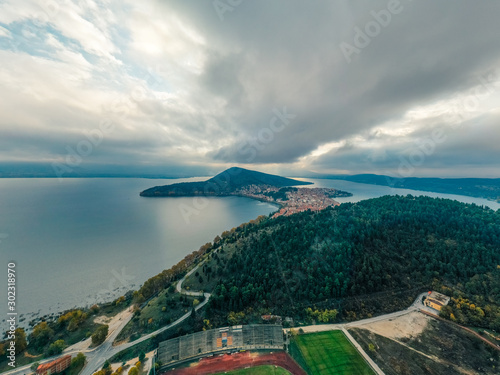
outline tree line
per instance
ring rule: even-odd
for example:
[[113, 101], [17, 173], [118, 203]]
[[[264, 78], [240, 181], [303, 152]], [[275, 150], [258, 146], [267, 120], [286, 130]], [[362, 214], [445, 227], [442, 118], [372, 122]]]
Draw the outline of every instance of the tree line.
[[[500, 305], [499, 293], [491, 294], [494, 284], [486, 282], [500, 263], [500, 213], [483, 207], [450, 200], [408, 196], [387, 196], [355, 203], [348, 203], [318, 212], [306, 212], [275, 219], [267, 219], [248, 227], [232, 240], [235, 249], [230, 256], [212, 256], [205, 269], [218, 270], [211, 275], [219, 278], [209, 305], [211, 321], [217, 321], [217, 316], [226, 316], [231, 312], [267, 311], [277, 314], [306, 317], [308, 307], [337, 308], [340, 318], [371, 316], [375, 313], [407, 306], [420, 290], [441, 285], [460, 286], [465, 290], [487, 299], [490, 305]], [[486, 311], [497, 314], [496, 309], [484, 309], [485, 318], [495, 321]], [[369, 297], [374, 295], [380, 296], [375, 300]]]

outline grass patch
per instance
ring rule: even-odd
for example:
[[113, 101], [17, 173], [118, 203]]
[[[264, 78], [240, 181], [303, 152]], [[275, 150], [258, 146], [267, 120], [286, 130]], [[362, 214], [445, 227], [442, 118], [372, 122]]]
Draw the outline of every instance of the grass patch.
[[[477, 338], [455, 326], [441, 321], [431, 320], [425, 330], [419, 336], [404, 340], [404, 345], [396, 341], [383, 337], [364, 329], [350, 329], [351, 333], [359, 343], [387, 375], [457, 375], [467, 373], [498, 374], [500, 366], [500, 352], [486, 344]], [[376, 347], [372, 352], [367, 349], [370, 343]]]
[[299, 364], [304, 361], [307, 365], [306, 367], [311, 375], [321, 374], [322, 375], [334, 374], [343, 375], [374, 375], [374, 373], [361, 356], [341, 331], [330, 331], [324, 332], [300, 335], [296, 336], [294, 340], [303, 359], [297, 358]]
[[66, 375], [78, 375], [84, 367], [85, 363], [82, 364], [78, 366], [68, 368], [65, 372]]
[[228, 244], [225, 244], [218, 250], [209, 254], [206, 258], [204, 264], [200, 267], [184, 281], [183, 286], [186, 290], [193, 290], [197, 291], [202, 290], [206, 292], [210, 292], [214, 289], [221, 277], [223, 269], [226, 265], [228, 260], [237, 249], [236, 244], [232, 243]]
[[494, 330], [483, 329], [485, 328], [471, 327], [467, 327], [470, 329], [476, 332], [482, 336], [483, 338], [496, 345], [500, 345], [500, 334], [493, 331]]
[[117, 303], [117, 300], [116, 300], [112, 302], [106, 303], [99, 306], [99, 311], [98, 315], [104, 315], [108, 317], [113, 317], [124, 310], [131, 305], [132, 299], [131, 297], [125, 299], [121, 302]]
[[[460, 374], [450, 366], [439, 363], [408, 348], [395, 341], [373, 333], [363, 329], [354, 328], [349, 330], [350, 333], [368, 354], [378, 365], [386, 375], [437, 375], [439, 374], [456, 375]], [[371, 343], [375, 348], [372, 352], [368, 348]]]
[[65, 344], [68, 346], [72, 345], [89, 337], [96, 329], [102, 325], [93, 322], [96, 316], [89, 316], [78, 328], [77, 330], [71, 332], [66, 329], [62, 329], [56, 332], [52, 339], [51, 337], [51, 342], [58, 340], [64, 340]]
[[[29, 356], [26, 355], [28, 351], [24, 351], [16, 356], [16, 367], [21, 367], [25, 365], [39, 361], [43, 359], [43, 355], [33, 356], [29, 355]], [[1, 362], [0, 363], [0, 373], [3, 372], [13, 370], [13, 368], [8, 365], [8, 359], [5, 357], [3, 357]]]
[[137, 313], [118, 335], [116, 342], [119, 342], [128, 339], [132, 341], [139, 338], [144, 335], [155, 331], [173, 322], [192, 309], [194, 300], [197, 299], [201, 302], [201, 297], [184, 296], [168, 288], [161, 292], [158, 296], [149, 301], [146, 306]]
[[220, 373], [218, 374], [237, 375], [289, 375], [290, 373], [286, 370], [282, 368], [269, 365], [270, 366], [261, 366], [253, 367], [246, 369], [236, 370], [228, 372]]
[[296, 341], [296, 340], [291, 339], [289, 345], [289, 353], [292, 357], [299, 365], [305, 372], [310, 374], [311, 370], [308, 365], [304, 358]]

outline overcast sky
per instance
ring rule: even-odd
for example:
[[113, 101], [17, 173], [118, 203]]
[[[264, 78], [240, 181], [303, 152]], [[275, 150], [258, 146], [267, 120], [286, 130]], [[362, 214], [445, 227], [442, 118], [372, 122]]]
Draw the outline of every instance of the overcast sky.
[[397, 176], [454, 176], [500, 177], [500, 42], [498, 20], [500, 5], [498, 1], [395, 0], [385, 1], [200, 0], [196, 1], [52, 0], [0, 0], [0, 164], [41, 163], [52, 166], [56, 174], [66, 175], [75, 170], [213, 174], [234, 165], [293, 176], [308, 171], [320, 173], [373, 173]]

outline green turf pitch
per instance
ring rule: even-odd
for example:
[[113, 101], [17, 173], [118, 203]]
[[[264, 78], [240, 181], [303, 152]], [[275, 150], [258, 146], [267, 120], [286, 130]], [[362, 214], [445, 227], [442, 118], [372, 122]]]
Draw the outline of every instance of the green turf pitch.
[[231, 371], [223, 374], [230, 375], [290, 375], [289, 372], [282, 368], [269, 365], [270, 366], [259, 366], [246, 369]]
[[310, 375], [328, 375], [332, 374], [339, 375], [374, 375], [374, 373], [365, 361], [341, 331], [329, 331], [325, 332], [306, 334], [296, 336], [295, 340], [304, 359], [310, 370]]

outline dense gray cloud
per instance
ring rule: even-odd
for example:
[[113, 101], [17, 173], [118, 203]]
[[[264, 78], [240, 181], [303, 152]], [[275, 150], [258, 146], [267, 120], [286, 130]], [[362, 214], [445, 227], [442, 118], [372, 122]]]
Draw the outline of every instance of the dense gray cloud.
[[[115, 124], [77, 167], [99, 165], [169, 168], [198, 167], [213, 172], [235, 163], [272, 171], [306, 170], [324, 173], [400, 173], [402, 160], [409, 160], [438, 128], [446, 135], [446, 141], [436, 142], [420, 164], [414, 161], [412, 175], [492, 175], [498, 168], [498, 104], [500, 97], [500, 42], [496, 20], [500, 7], [496, 2], [444, 1], [414, 1], [406, 0], [342, 2], [266, 1], [148, 1], [144, 2], [92, 1], [70, 3], [47, 9], [44, 1], [5, 1], [0, 10], [0, 57], [7, 63], [0, 67], [2, 130], [0, 162], [43, 161], [64, 163], [68, 147], [75, 148], [105, 121]], [[32, 16], [43, 14], [34, 24]]]

